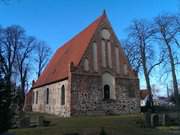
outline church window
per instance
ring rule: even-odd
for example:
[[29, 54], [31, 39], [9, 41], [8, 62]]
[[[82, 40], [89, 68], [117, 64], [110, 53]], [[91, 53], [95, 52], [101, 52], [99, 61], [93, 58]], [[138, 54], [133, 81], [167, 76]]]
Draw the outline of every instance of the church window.
[[84, 69], [85, 71], [89, 71], [89, 62], [87, 58], [84, 60]]
[[110, 89], [109, 85], [105, 85], [104, 88], [104, 99], [110, 99]]
[[49, 88], [47, 88], [46, 93], [46, 104], [49, 104]]
[[64, 84], [61, 88], [61, 105], [64, 105], [65, 103], [65, 88]]
[[36, 91], [36, 104], [38, 104], [38, 91]]
[[33, 92], [32, 99], [33, 104], [35, 104], [35, 92]]
[[97, 45], [95, 41], [93, 44], [93, 63], [94, 71], [98, 72], [97, 71], [98, 69], [97, 60]]
[[[106, 72], [104, 74], [103, 72], [102, 79], [102, 84], [103, 90], [102, 90], [104, 93], [104, 98], [107, 97], [109, 97], [105, 95], [109, 95], [110, 100], [111, 99], [116, 99], [115, 83], [115, 79], [114, 76], [113, 77], [110, 73]], [[110, 94], [105, 94], [105, 93], [109, 93]]]

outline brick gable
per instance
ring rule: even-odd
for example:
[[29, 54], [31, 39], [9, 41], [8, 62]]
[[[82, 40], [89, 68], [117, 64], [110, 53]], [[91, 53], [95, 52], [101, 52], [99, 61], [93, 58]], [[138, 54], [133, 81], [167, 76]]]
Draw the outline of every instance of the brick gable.
[[71, 62], [73, 62], [74, 66], [77, 66], [79, 63], [85, 51], [88, 46], [91, 39], [94, 33], [98, 27], [101, 21], [106, 18], [106, 15], [104, 13], [103, 15], [99, 17], [91, 24], [81, 32], [73, 38], [58, 49], [40, 76], [33, 87], [34, 88], [40, 87], [45, 85], [53, 83], [67, 78], [68, 76], [68, 67]]

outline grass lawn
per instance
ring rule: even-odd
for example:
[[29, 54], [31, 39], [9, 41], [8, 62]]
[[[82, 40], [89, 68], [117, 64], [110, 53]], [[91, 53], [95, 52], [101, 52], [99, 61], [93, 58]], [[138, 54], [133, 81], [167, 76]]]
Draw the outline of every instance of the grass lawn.
[[34, 128], [16, 129], [10, 130], [10, 132], [12, 132], [16, 134], [17, 135], [62, 135], [65, 133], [71, 133], [73, 132], [80, 133], [80, 135], [97, 135], [99, 134], [102, 127], [104, 127], [105, 131], [106, 131], [107, 135], [180, 135], [180, 131], [179, 133], [172, 131], [167, 127], [168, 128], [148, 129], [142, 128], [139, 123], [142, 119], [142, 115], [134, 115], [136, 114], [128, 115], [110, 116], [84, 117], [80, 117], [64, 118], [60, 118], [56, 116], [52, 115], [43, 114], [35, 113], [30, 114], [33, 115], [44, 115], [46, 119], [51, 121], [51, 123], [49, 127], [38, 127]]

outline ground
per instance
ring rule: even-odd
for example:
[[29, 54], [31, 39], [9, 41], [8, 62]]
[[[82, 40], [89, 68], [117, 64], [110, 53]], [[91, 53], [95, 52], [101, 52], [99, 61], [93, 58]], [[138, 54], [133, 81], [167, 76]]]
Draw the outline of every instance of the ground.
[[141, 126], [142, 122], [142, 114], [121, 115], [119, 116], [110, 116], [90, 117], [81, 117], [61, 118], [52, 115], [32, 113], [31, 116], [38, 115], [44, 115], [46, 119], [51, 121], [51, 123], [49, 127], [38, 127], [34, 128], [18, 129], [14, 129], [9, 131], [18, 135], [62, 135], [66, 133], [73, 133], [71, 132], [77, 133], [77, 131], [81, 135], [99, 135], [100, 131], [103, 127], [107, 134], [108, 135], [179, 135], [180, 133], [180, 132], [173, 131], [168, 127], [148, 129]]

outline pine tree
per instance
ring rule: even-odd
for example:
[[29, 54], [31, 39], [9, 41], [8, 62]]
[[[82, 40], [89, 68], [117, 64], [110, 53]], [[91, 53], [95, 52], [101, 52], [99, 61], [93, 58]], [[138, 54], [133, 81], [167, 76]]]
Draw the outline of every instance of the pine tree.
[[[8, 131], [8, 130], [11, 126], [12, 112], [11, 108], [12, 98], [10, 86], [7, 85], [6, 77], [4, 75], [2, 71], [2, 68], [0, 68], [0, 134], [4, 132]], [[1, 58], [0, 65], [1, 67], [2, 65], [2, 60]]]

